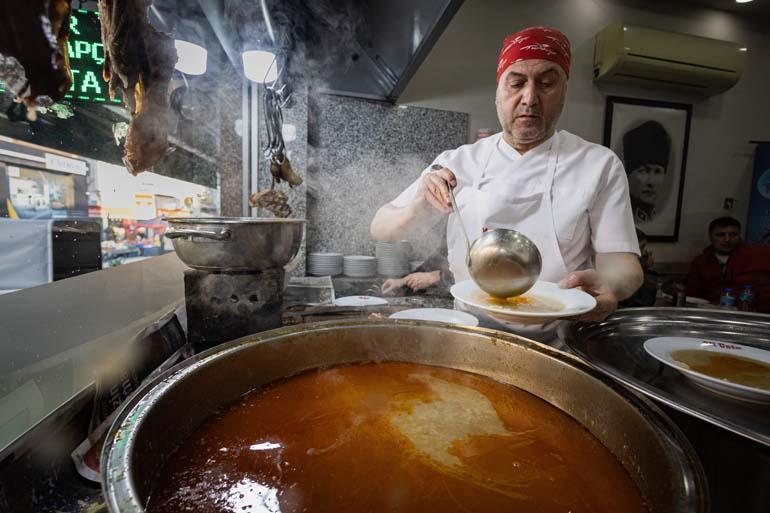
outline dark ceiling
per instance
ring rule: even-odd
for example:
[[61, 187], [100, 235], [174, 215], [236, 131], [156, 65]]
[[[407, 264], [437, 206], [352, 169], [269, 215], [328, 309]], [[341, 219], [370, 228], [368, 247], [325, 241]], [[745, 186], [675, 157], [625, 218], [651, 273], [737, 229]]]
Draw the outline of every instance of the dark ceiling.
[[754, 0], [748, 3], [740, 4], [732, 0], [615, 0], [619, 3], [632, 6], [636, 8], [660, 12], [679, 13], [686, 14], [686, 9], [701, 8], [723, 11], [737, 16], [762, 30], [770, 24], [770, 0]]
[[756, 0], [746, 3], [738, 3], [733, 0], [683, 0], [682, 3], [692, 4], [732, 12], [747, 17], [753, 18], [757, 16], [768, 19], [770, 18], [770, 0]]

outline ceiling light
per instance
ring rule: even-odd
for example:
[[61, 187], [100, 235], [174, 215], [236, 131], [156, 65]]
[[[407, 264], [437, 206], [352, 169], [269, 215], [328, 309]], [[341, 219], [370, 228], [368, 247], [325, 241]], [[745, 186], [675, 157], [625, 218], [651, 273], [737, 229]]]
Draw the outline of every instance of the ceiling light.
[[277, 67], [276, 56], [273, 52], [258, 50], [251, 50], [242, 52], [242, 56], [245, 76], [250, 80], [259, 83], [269, 83], [275, 81], [277, 77]]
[[178, 60], [175, 67], [178, 70], [188, 75], [201, 75], [205, 73], [207, 68], [207, 50], [196, 44], [181, 40], [175, 40], [175, 45], [178, 56]]
[[737, 3], [747, 3], [753, 1], [751, 0], [736, 0]]

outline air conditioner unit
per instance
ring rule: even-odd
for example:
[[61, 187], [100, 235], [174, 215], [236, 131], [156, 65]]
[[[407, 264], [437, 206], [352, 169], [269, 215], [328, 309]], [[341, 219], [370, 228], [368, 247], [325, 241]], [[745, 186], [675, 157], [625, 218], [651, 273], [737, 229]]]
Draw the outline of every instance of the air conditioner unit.
[[737, 43], [684, 34], [640, 27], [622, 23], [613, 23], [597, 34], [595, 38], [594, 61], [594, 81], [600, 83], [623, 83], [649, 87], [672, 88], [706, 96], [724, 92], [735, 84], [742, 74], [747, 50]]

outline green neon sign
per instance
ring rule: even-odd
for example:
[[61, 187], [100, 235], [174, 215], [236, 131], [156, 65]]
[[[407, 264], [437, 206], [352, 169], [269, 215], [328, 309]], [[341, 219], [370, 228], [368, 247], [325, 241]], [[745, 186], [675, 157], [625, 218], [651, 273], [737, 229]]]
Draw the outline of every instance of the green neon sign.
[[67, 44], [72, 75], [72, 86], [64, 98], [76, 101], [106, 102], [121, 103], [120, 99], [110, 100], [107, 83], [102, 79], [102, 69], [105, 58], [104, 49], [101, 39], [101, 31], [98, 12], [78, 9], [72, 11], [70, 19], [70, 36]]
[[[73, 9], [70, 19], [70, 34], [67, 46], [72, 78], [72, 86], [64, 98], [75, 102], [82, 101], [121, 104], [121, 99], [109, 100], [108, 86], [102, 77], [102, 69], [105, 58], [103, 45], [101, 39], [101, 30], [98, 12], [81, 9]], [[4, 90], [1, 86], [0, 91]]]

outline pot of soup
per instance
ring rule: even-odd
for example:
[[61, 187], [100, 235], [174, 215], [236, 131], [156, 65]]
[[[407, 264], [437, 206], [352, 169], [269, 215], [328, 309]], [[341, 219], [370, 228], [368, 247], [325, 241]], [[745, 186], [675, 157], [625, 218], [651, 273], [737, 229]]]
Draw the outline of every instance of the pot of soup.
[[420, 321], [355, 321], [310, 324], [257, 334], [215, 348], [193, 358], [150, 383], [127, 403], [111, 427], [102, 454], [103, 489], [112, 513], [205, 512], [489, 511], [704, 512], [709, 509], [704, 474], [690, 445], [677, 428], [655, 406], [570, 355], [517, 336], [496, 331]]

